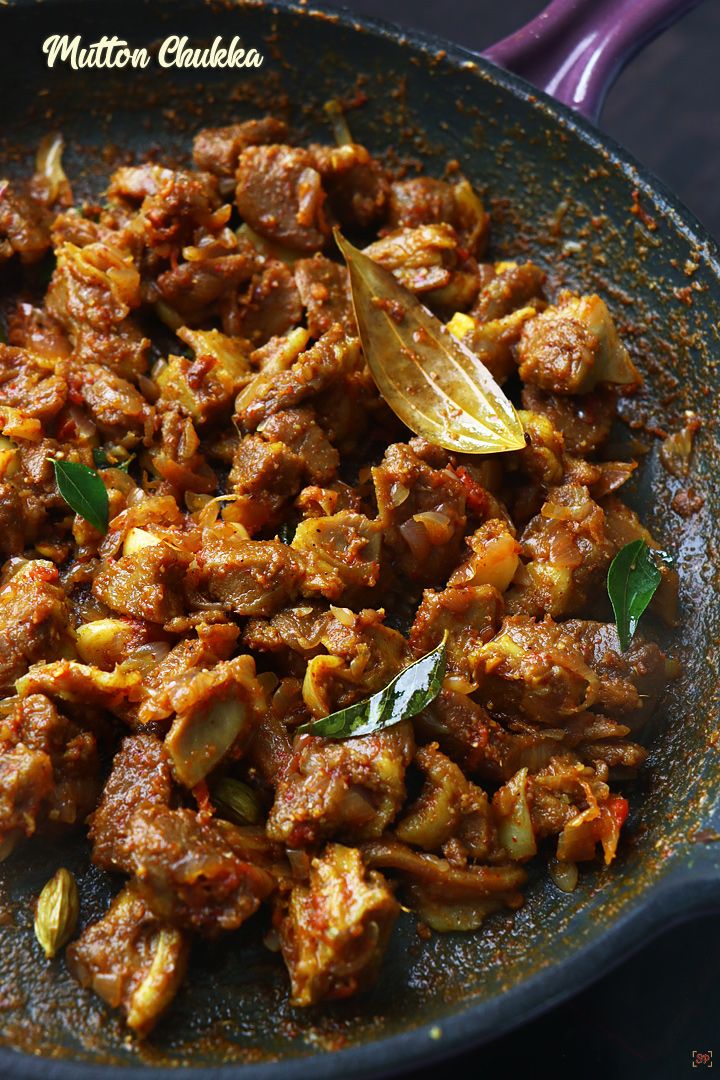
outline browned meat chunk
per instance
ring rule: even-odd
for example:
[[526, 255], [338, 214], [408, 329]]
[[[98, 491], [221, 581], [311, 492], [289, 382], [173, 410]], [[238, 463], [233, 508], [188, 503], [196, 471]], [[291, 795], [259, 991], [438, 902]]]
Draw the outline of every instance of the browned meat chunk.
[[204, 590], [210, 598], [226, 609], [243, 616], [270, 615], [286, 604], [298, 594], [303, 574], [303, 566], [288, 546], [278, 541], [213, 540], [203, 546], [200, 556], [200, 565], [197, 573], [199, 589]]
[[301, 300], [292, 271], [282, 262], [277, 260], [268, 260], [264, 266], [252, 279], [247, 289], [236, 294], [230, 303], [223, 303], [221, 310], [224, 331], [232, 336], [246, 338], [252, 345], [261, 346], [276, 336], [285, 334], [300, 323], [303, 313]]
[[547, 417], [554, 429], [562, 434], [566, 450], [571, 454], [586, 455], [594, 452], [607, 440], [616, 411], [616, 392], [609, 387], [600, 387], [592, 392], [585, 394], [578, 400], [545, 391], [530, 383], [522, 388], [522, 403], [524, 409]]
[[47, 754], [51, 761], [53, 773], [53, 788], [46, 801], [44, 812], [48, 826], [70, 826], [82, 824], [95, 805], [100, 788], [99, 762], [96, 735], [91, 731], [83, 730], [79, 724], [63, 715], [48, 698], [41, 694], [35, 694], [18, 701], [13, 716], [20, 742], [31, 750]]
[[275, 887], [275, 879], [268, 870], [248, 860], [256, 856], [256, 841], [254, 833], [247, 838], [243, 828], [222, 820], [201, 820], [192, 810], [149, 806], [145, 804], [132, 813], [128, 825], [127, 858], [119, 868], [136, 875], [138, 888], [156, 915], [178, 926], [196, 930], [208, 936], [235, 929], [254, 913]]
[[57, 321], [46, 311], [26, 302], [19, 302], [14, 313], [8, 317], [8, 340], [11, 345], [23, 348], [34, 356], [48, 360], [54, 363], [70, 356], [71, 348], [67, 337]]
[[140, 276], [129, 253], [108, 243], [97, 242], [80, 249], [67, 242], [56, 251], [57, 263], [46, 297], [47, 308], [69, 334], [78, 361], [104, 364], [117, 370], [123, 377], [132, 378], [145, 370], [149, 341], [145, 339], [130, 317], [130, 312], [141, 304]]
[[146, 901], [133, 886], [126, 886], [115, 898], [105, 916], [85, 929], [79, 939], [67, 949], [67, 961], [69, 970], [82, 986], [90, 987], [111, 1007], [121, 1009], [130, 1028], [141, 1038], [148, 1034], [171, 1003], [185, 976], [190, 942], [184, 933], [158, 920], [151, 912]]
[[447, 755], [469, 773], [479, 772], [485, 757], [492, 721], [485, 709], [466, 694], [444, 688], [436, 699], [414, 721], [415, 732], [420, 741], [436, 741]]
[[113, 175], [108, 194], [111, 200], [118, 199], [143, 200], [135, 225], [146, 247], [152, 249], [155, 255], [166, 258], [177, 257], [184, 246], [206, 233], [216, 233], [226, 224], [230, 214], [230, 207], [221, 207], [216, 178], [206, 173], [194, 173], [169, 169], [153, 165], [122, 167]]
[[251, 281], [256, 268], [256, 260], [246, 252], [203, 258], [189, 262], [185, 262], [162, 273], [157, 280], [157, 294], [181, 320], [190, 325], [195, 325], [205, 322], [223, 310], [227, 299], [234, 299], [239, 289]]
[[526, 616], [514, 616], [504, 620], [500, 633], [479, 650], [480, 700], [494, 711], [513, 718], [518, 712], [530, 719], [553, 725], [592, 706], [599, 700], [599, 678], [587, 663], [572, 637], [548, 618], [539, 623]]
[[513, 583], [505, 595], [508, 612], [539, 615], [545, 612], [556, 618], [583, 610], [606, 573], [616, 549], [606, 527], [605, 512], [591, 497], [586, 486], [569, 482], [560, 487], [551, 488], [538, 514], [530, 521], [519, 537], [524, 564], [519, 567]]
[[423, 655], [439, 645], [446, 630], [449, 634], [446, 650], [447, 672], [465, 679], [470, 686], [474, 683], [479, 648], [493, 637], [500, 625], [503, 609], [501, 596], [491, 585], [449, 587], [440, 592], [425, 590], [410, 633], [409, 643], [416, 656]]
[[418, 748], [414, 762], [424, 773], [424, 784], [419, 796], [408, 808], [393, 830], [394, 834], [401, 842], [432, 852], [441, 852], [446, 848], [455, 860], [468, 858], [496, 862], [499, 858], [503, 861], [487, 796], [481, 789], [466, 778], [459, 766], [439, 751], [436, 744]]
[[301, 301], [307, 312], [307, 326], [312, 338], [319, 338], [324, 334], [336, 323], [340, 324], [347, 333], [353, 335], [357, 334], [350, 293], [347, 269], [319, 254], [311, 258], [299, 260], [294, 267], [295, 278]]
[[19, 838], [33, 833], [45, 799], [50, 796], [53, 786], [53, 773], [50, 758], [44, 751], [31, 750], [21, 742], [14, 746], [0, 749], [0, 859], [5, 858]]
[[292, 759], [277, 785], [275, 801], [268, 822], [268, 836], [291, 847], [312, 846], [329, 837], [336, 837], [351, 842], [380, 836], [397, 814], [405, 798], [405, 770], [412, 757], [414, 747], [411, 724], [404, 722], [386, 731], [341, 742], [333, 742], [310, 736], [300, 736]]
[[519, 308], [527, 306], [536, 306], [538, 299], [542, 297], [546, 273], [532, 262], [520, 264], [512, 263], [500, 264], [490, 279], [482, 288], [472, 310], [472, 315], [482, 322], [500, 319]]
[[270, 375], [261, 371], [254, 382], [250, 383], [238, 400], [237, 406], [240, 420], [248, 430], [256, 430], [261, 422], [276, 413], [287, 410], [326, 390], [347, 373], [355, 370], [359, 363], [359, 349], [357, 339], [348, 338], [339, 325], [335, 325], [312, 346], [301, 354], [288, 369]]
[[134, 554], [124, 555], [115, 562], [108, 561], [102, 565], [94, 580], [93, 594], [112, 610], [145, 621], [163, 624], [183, 614], [185, 610], [183, 583], [190, 560], [188, 553], [161, 542], [143, 548]]
[[16, 701], [7, 721], [0, 724], [0, 849], [6, 855], [17, 838], [31, 835], [40, 824], [46, 829], [81, 824], [96, 802], [100, 784], [96, 737], [59, 713], [51, 701], [39, 693]]
[[563, 623], [563, 632], [569, 636], [580, 649], [587, 664], [595, 671], [600, 681], [598, 697], [600, 709], [612, 715], [639, 712], [644, 716], [652, 713], [662, 692], [670, 679], [675, 676], [675, 669], [655, 643], [645, 642], [639, 637], [635, 637], [625, 652], [621, 650], [616, 627], [612, 624], [575, 619]]
[[68, 602], [60, 585], [58, 571], [52, 563], [42, 560], [32, 560], [19, 569], [0, 592], [0, 686], [4, 691], [12, 690], [16, 680], [25, 673], [30, 665], [42, 661], [73, 655], [72, 639], [69, 627], [70, 615]]
[[433, 584], [444, 580], [458, 561], [466, 523], [465, 508], [465, 488], [456, 475], [447, 469], [435, 469], [426, 464], [409, 445], [396, 444], [389, 447], [380, 466], [373, 469], [373, 479], [378, 508], [378, 518], [383, 531], [383, 541], [393, 560], [394, 569], [412, 581], [424, 584]]
[[237, 170], [236, 203], [241, 216], [259, 234], [300, 251], [312, 251], [322, 248], [328, 233], [323, 207], [325, 196], [313, 156], [307, 150], [281, 145], [249, 147], [241, 153]]
[[0, 264], [17, 253], [24, 264], [36, 262], [50, 249], [49, 219], [47, 213], [41, 205], [19, 190], [9, 180], [2, 180], [0, 184]]
[[518, 347], [519, 373], [523, 381], [533, 383], [545, 390], [562, 394], [582, 394], [594, 389], [598, 383], [615, 383], [634, 387], [639, 384], [639, 376], [619, 338], [611, 316], [604, 302], [597, 296], [579, 298], [567, 293], [561, 296], [560, 302], [525, 323]]
[[255, 145], [282, 143], [287, 135], [287, 125], [282, 121], [270, 116], [259, 119], [253, 119], [219, 128], [204, 128], [195, 136], [193, 144], [193, 159], [198, 168], [221, 177], [234, 177], [240, 155], [247, 147]]
[[298, 1006], [309, 1006], [324, 1000], [343, 998], [367, 988], [376, 978], [389, 937], [400, 908], [385, 880], [377, 871], [367, 871], [357, 850], [329, 843], [323, 855], [312, 860], [308, 884], [295, 884], [286, 902], [278, 905], [275, 922], [279, 932], [282, 950], [292, 983], [291, 1004]]
[[67, 397], [66, 365], [62, 359], [56, 362], [45, 360], [23, 349], [0, 344], [0, 396], [3, 405], [19, 408], [28, 416], [37, 418], [44, 422], [52, 420], [64, 405]]
[[247, 436], [238, 443], [234, 456], [230, 479], [234, 490], [241, 498], [234, 508], [236, 516], [251, 533], [278, 520], [278, 515], [306, 482], [327, 483], [334, 477], [339, 461], [339, 455], [315, 420], [312, 408], [304, 407], [280, 412], [270, 416], [261, 426], [261, 434]]
[[394, 229], [414, 229], [423, 225], [445, 223], [452, 224], [455, 214], [455, 200], [452, 186], [445, 181], [429, 177], [414, 177], [409, 179], [392, 183], [390, 190], [388, 213], [388, 225]]
[[170, 804], [173, 797], [173, 786], [169, 757], [162, 741], [154, 735], [141, 733], [125, 738], [115, 756], [111, 773], [105, 785], [100, 803], [91, 820], [90, 837], [93, 842], [93, 862], [106, 869], [119, 868], [127, 865], [131, 857], [131, 840], [130, 825], [133, 814], [140, 807], [161, 808]]
[[131, 431], [140, 435], [151, 420], [152, 412], [145, 399], [133, 385], [107, 368], [97, 364], [87, 364], [83, 370], [83, 376], [79, 386], [79, 392], [99, 430], [107, 435], [114, 435], [119, 438]]
[[368, 228], [381, 217], [386, 205], [389, 188], [389, 183], [380, 165], [372, 157], [365, 147], [358, 144], [349, 143], [338, 147], [313, 145], [310, 149], [334, 214], [342, 225], [357, 228]]
[[234, 491], [241, 497], [240, 506], [234, 506], [235, 515], [252, 535], [264, 527], [278, 522], [287, 503], [301, 490], [305, 477], [303, 459], [282, 441], [269, 441], [259, 435], [247, 435], [238, 443], [233, 460], [233, 466], [230, 476]]
[[489, 218], [480, 200], [466, 179], [453, 185], [430, 177], [416, 177], [391, 184], [387, 218], [391, 227], [414, 229], [424, 225], [445, 223], [453, 226], [460, 237], [462, 245], [468, 254], [479, 257], [485, 249], [489, 228]]

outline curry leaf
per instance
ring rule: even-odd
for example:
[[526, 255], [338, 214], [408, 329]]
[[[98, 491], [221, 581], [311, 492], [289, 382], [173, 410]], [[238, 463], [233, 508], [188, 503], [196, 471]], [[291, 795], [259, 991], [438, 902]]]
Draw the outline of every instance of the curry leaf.
[[117, 462], [110, 459], [105, 449], [101, 448], [94, 448], [92, 452], [93, 456], [93, 463], [97, 469], [116, 468], [127, 473], [130, 465], [135, 458], [136, 454], [133, 454], [121, 462]]
[[441, 644], [399, 673], [385, 688], [366, 699], [318, 720], [301, 726], [298, 731], [331, 738], [342, 739], [374, 733], [417, 715], [432, 702], [441, 690], [446, 667], [446, 644], [448, 635], [446, 630]]
[[52, 459], [58, 490], [68, 506], [104, 535], [107, 531], [109, 519], [109, 503], [107, 491], [101, 478], [96, 472], [81, 463]]
[[381, 394], [389, 406], [410, 430], [447, 449], [473, 454], [515, 450], [526, 446], [523, 429], [513, 406], [477, 356], [451, 334], [390, 272], [352, 245], [336, 229], [335, 238], [348, 266], [354, 307], [365, 358]]
[[614, 558], [610, 566], [607, 577], [607, 590], [613, 607], [620, 645], [623, 652], [627, 649], [636, 630], [640, 619], [661, 582], [662, 576], [645, 541], [640, 539], [625, 545]]

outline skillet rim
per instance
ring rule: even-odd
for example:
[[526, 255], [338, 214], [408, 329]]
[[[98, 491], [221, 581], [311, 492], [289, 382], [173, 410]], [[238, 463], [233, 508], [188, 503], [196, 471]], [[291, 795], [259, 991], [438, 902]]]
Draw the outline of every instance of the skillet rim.
[[[349, 1048], [256, 1064], [233, 1063], [215, 1066], [112, 1065], [36, 1056], [0, 1046], [0, 1072], [10, 1080], [103, 1080], [130, 1076], [134, 1072], [151, 1080], [177, 1080], [179, 1073], [190, 1080], [227, 1080], [242, 1073], [243, 1080], [330, 1080], [340, 1075], [349, 1078], [393, 1076], [448, 1059], [516, 1029], [579, 993], [665, 931], [685, 920], [720, 909], [720, 861], [715, 852], [675, 851], [664, 874], [645, 888], [597, 939], [580, 945], [573, 954], [491, 1000], [468, 1005], [440, 1021], [430, 1021], [398, 1034]], [[229, 6], [255, 8], [309, 18], [330, 17], [345, 29], [383, 38], [503, 87], [529, 109], [541, 110], [546, 119], [603, 155], [670, 223], [672, 228], [696, 249], [703, 264], [712, 272], [720, 296], [720, 247], [696, 215], [658, 178], [615, 140], [582, 116], [514, 73], [498, 67], [480, 53], [436, 35], [402, 27], [384, 19], [353, 14], [349, 8], [320, 2], [307, 7], [303, 0], [229, 0]], [[86, 5], [99, 0], [6, 0], [5, 12], [35, 7]], [[705, 812], [708, 819], [718, 808], [720, 796]], [[209, 0], [190, 0], [209, 7]], [[168, 0], [158, 0], [163, 7], [170, 7]]]

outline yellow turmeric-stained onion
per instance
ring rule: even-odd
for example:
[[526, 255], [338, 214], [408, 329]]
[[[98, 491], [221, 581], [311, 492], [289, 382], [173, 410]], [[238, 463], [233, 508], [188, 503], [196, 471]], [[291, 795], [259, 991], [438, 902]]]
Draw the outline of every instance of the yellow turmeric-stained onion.
[[337, 621], [348, 628], [354, 627], [356, 619], [355, 613], [351, 609], [339, 607], [334, 605], [330, 605], [330, 610]]
[[446, 514], [436, 511], [425, 511], [417, 514], [413, 516], [413, 520], [420, 523], [426, 530], [433, 545], [441, 545], [446, 543], [452, 538], [453, 530], [450, 519]]
[[541, 514], [545, 519], [563, 521], [582, 521], [589, 515], [593, 505], [593, 501], [589, 496], [569, 504], [549, 500], [544, 503], [541, 509]]
[[398, 507], [406, 501], [410, 493], [409, 489], [403, 484], [398, 481], [391, 485], [390, 492], [390, 499], [394, 507]]
[[548, 870], [551, 878], [556, 886], [563, 892], [570, 893], [574, 891], [578, 882], [578, 872], [577, 863], [562, 861], [553, 858], [549, 861]]

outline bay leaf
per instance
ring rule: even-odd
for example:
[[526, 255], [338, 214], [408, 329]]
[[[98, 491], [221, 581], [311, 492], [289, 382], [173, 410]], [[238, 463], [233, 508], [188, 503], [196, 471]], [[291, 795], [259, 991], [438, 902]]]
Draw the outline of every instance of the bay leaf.
[[365, 358], [381, 394], [389, 406], [411, 431], [444, 448], [470, 454], [482, 454], [522, 449], [525, 445], [524, 431], [513, 406], [480, 360], [465, 346], [386, 269], [349, 243], [336, 228], [335, 238], [348, 266], [354, 307]]

